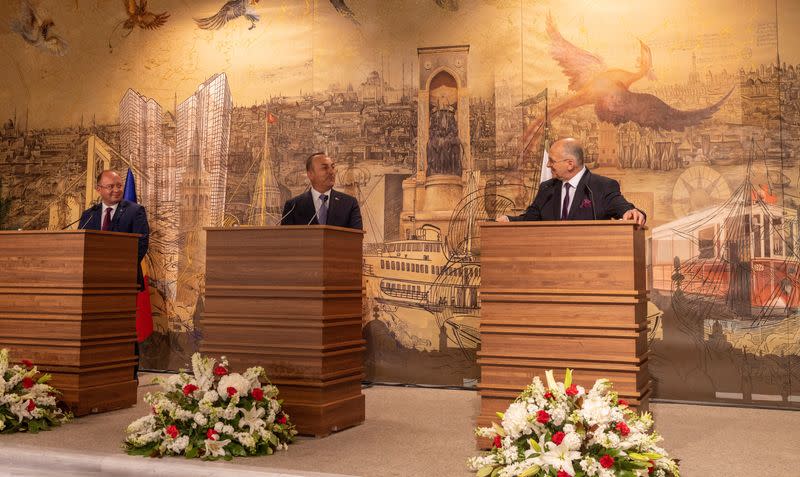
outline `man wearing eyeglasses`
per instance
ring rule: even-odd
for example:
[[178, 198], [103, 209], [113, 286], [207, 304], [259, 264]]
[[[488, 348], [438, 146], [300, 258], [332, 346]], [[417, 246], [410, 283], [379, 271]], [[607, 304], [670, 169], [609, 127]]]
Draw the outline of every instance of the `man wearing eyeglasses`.
[[281, 225], [329, 225], [363, 230], [363, 225], [359, 205], [355, 197], [333, 190], [335, 179], [335, 163], [325, 152], [318, 152], [310, 155], [306, 161], [307, 176], [310, 182], [309, 190], [289, 200], [285, 204], [281, 220]]
[[615, 180], [594, 174], [584, 166], [584, 152], [579, 142], [571, 137], [556, 141], [550, 148], [548, 167], [552, 172], [553, 178], [542, 183], [534, 200], [524, 213], [518, 216], [499, 216], [497, 222], [520, 221], [591, 220], [623, 219], [635, 221], [639, 227], [646, 223], [646, 214], [625, 199], [621, 194], [619, 183]]
[[138, 243], [138, 270], [137, 279], [140, 291], [144, 289], [144, 281], [140, 263], [147, 252], [149, 241], [149, 227], [145, 210], [143, 206], [127, 200], [123, 200], [123, 183], [121, 178], [116, 172], [109, 170], [104, 170], [97, 176], [96, 189], [100, 196], [101, 201], [83, 212], [79, 222], [79, 229], [102, 230], [141, 234]]

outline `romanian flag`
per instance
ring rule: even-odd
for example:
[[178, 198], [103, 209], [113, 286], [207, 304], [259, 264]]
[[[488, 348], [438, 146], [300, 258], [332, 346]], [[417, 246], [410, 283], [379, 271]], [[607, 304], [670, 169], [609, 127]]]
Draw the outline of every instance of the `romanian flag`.
[[[137, 341], [141, 342], [151, 335], [153, 331], [152, 309], [151, 305], [148, 280], [148, 271], [145, 263], [141, 263], [144, 280], [144, 289], [137, 294], [136, 328], [137, 332]], [[137, 203], [135, 183], [133, 174], [129, 167], [126, 178], [123, 199]]]

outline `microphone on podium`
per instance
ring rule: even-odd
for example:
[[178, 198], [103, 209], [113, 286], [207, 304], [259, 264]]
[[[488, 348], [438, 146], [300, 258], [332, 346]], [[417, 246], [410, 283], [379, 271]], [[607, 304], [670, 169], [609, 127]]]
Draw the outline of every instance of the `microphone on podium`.
[[[89, 208], [90, 215], [86, 222], [85, 222], [76, 229], [78, 230], [84, 229], [88, 222], [91, 218], [91, 213], [97, 210], [101, 207], [101, 203], [99, 200]], [[79, 216], [79, 218], [67, 225], [60, 230], [65, 230], [69, 228], [73, 225], [79, 222], [81, 219]]]

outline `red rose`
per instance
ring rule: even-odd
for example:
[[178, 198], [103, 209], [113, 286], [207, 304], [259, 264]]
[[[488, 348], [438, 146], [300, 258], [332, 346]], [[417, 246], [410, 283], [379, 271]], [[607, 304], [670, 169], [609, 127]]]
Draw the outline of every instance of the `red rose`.
[[263, 391], [260, 387], [256, 387], [258, 388], [254, 388], [251, 392], [251, 396], [257, 401], [261, 401], [263, 399], [264, 395]]
[[614, 458], [607, 454], [605, 454], [599, 461], [600, 465], [604, 468], [611, 468], [614, 464]]
[[572, 477], [572, 475], [565, 471], [561, 470], [559, 470], [557, 474], [557, 477]]
[[285, 414], [281, 414], [276, 418], [276, 422], [277, 422], [280, 424], [285, 424], [287, 423], [287, 419]]
[[229, 373], [228, 372], [228, 371], [224, 366], [218, 365], [214, 367], [213, 373], [217, 376], [223, 376]]
[[578, 394], [578, 392], [577, 388], [575, 384], [573, 384], [565, 390], [565, 393], [569, 396], [574, 396]]
[[196, 385], [192, 384], [188, 384], [183, 387], [183, 395], [188, 396], [199, 388]]
[[544, 396], [547, 399], [553, 399], [553, 394], [549, 391], [545, 393]]
[[207, 435], [206, 433], [207, 439], [214, 440], [216, 441], [218, 438], [218, 432], [212, 428], [211, 428], [207, 430]]
[[31, 368], [33, 367], [33, 363], [29, 360], [25, 359], [22, 359], [21, 362], [25, 367], [30, 369]]
[[23, 388], [28, 389], [30, 389], [35, 384], [34, 380], [29, 377], [25, 377], [24, 379], [23, 377], [22, 384]]
[[226, 390], [229, 397], [231, 397], [237, 394], [237, 390], [235, 387], [229, 386]]
[[498, 435], [494, 436], [493, 445], [496, 448], [500, 448], [502, 445], [502, 440], [500, 436]]
[[550, 416], [547, 412], [543, 410], [539, 410], [537, 413], [537, 422], [544, 424], [548, 423], [550, 420]]
[[650, 465], [647, 470], [648, 470], [648, 475], [652, 474], [654, 472], [655, 468], [655, 462], [652, 460], [649, 461]]
[[629, 406], [629, 404], [626, 400], [622, 399], [619, 399], [618, 401], [618, 405], [621, 406]]
[[174, 425], [169, 425], [165, 430], [168, 435], [172, 438], [176, 438], [179, 434], [179, 432], [176, 426]]
[[34, 401], [30, 399], [26, 408], [28, 412], [32, 412], [36, 407], [36, 405]]
[[618, 422], [615, 426], [617, 430], [622, 436], [626, 436], [630, 433], [630, 429], [625, 422]]
[[557, 445], [561, 444], [565, 436], [564, 432], [559, 431], [559, 432], [554, 433], [551, 440]]

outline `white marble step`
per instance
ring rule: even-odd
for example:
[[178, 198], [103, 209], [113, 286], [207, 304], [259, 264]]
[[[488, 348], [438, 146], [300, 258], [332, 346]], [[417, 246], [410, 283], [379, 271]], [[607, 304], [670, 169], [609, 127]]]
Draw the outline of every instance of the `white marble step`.
[[52, 476], [65, 477], [89, 476], [138, 477], [182, 476], [203, 477], [355, 477], [346, 475], [290, 470], [263, 470], [256, 467], [222, 461], [206, 462], [175, 457], [153, 459], [122, 454], [116, 455], [48, 449], [27, 446], [3, 445], [0, 449], [0, 476], [29, 477], [48, 477]]

